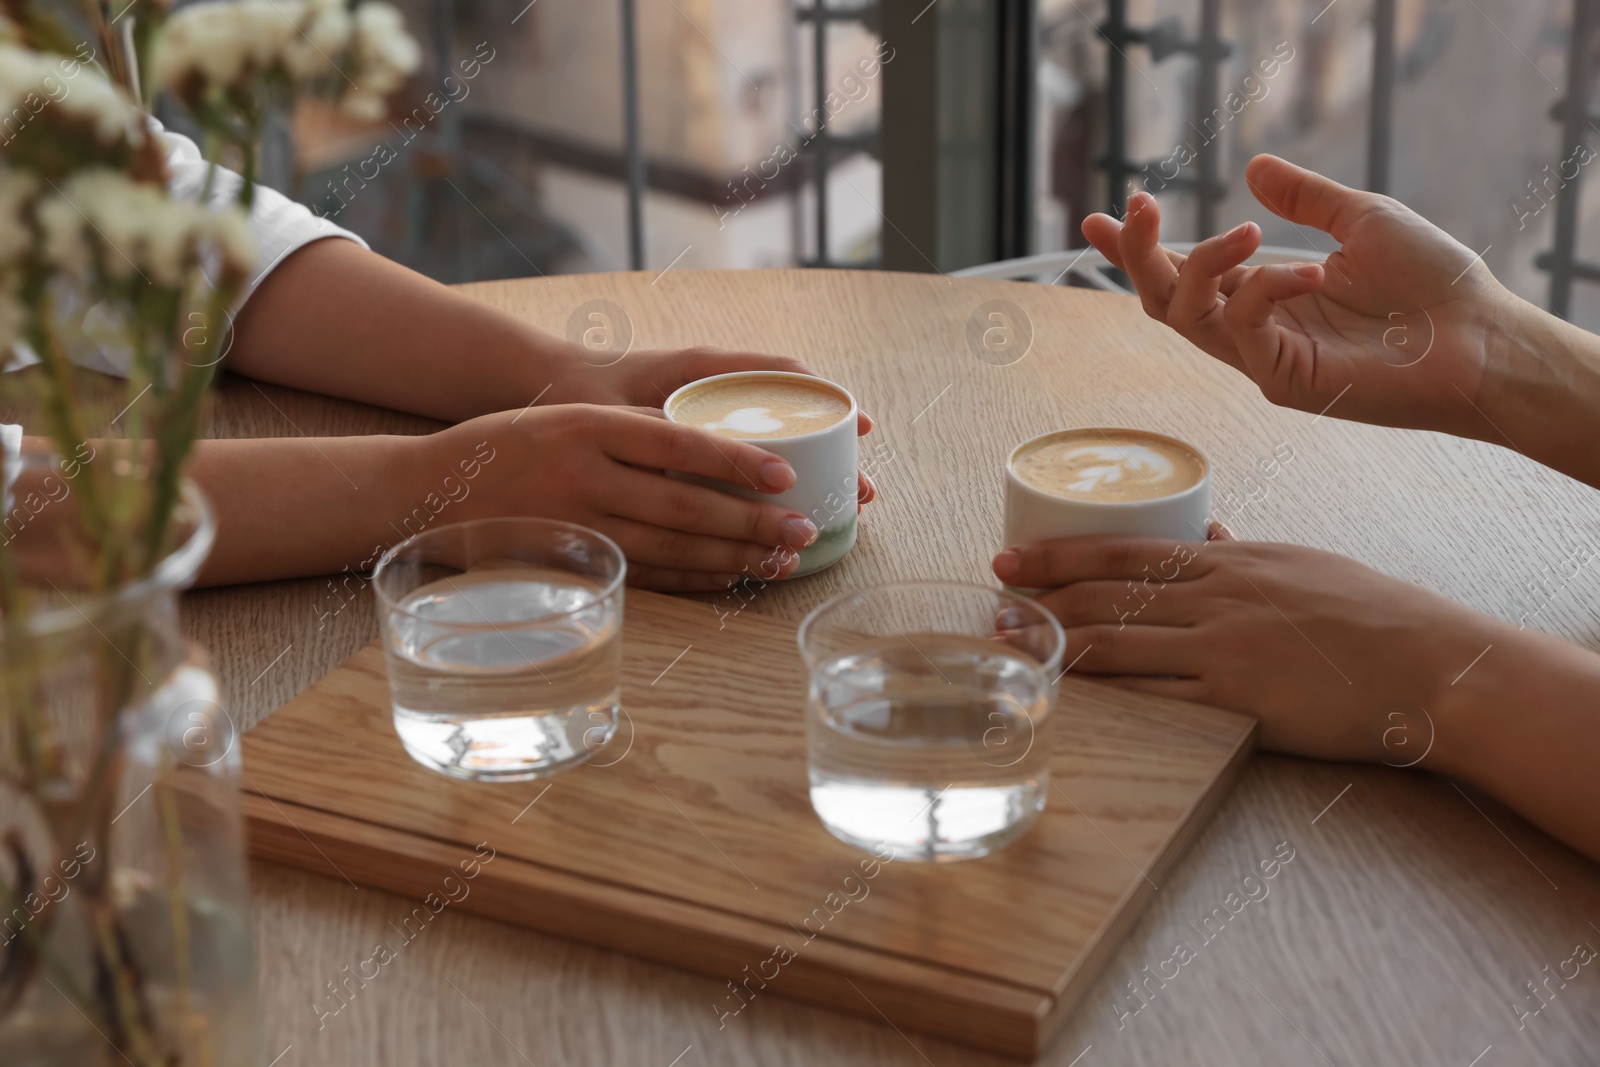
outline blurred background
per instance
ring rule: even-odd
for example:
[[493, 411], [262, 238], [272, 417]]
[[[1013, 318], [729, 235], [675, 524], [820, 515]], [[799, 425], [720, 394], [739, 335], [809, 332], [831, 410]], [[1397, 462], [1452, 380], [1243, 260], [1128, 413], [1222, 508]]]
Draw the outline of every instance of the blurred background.
[[1244, 189], [1243, 163], [1265, 150], [1403, 200], [1473, 248], [1521, 296], [1600, 329], [1600, 268], [1585, 261], [1597, 198], [1577, 195], [1600, 145], [1593, 109], [1594, 4], [1585, 0], [892, 0], [862, 4], [744, 0], [401, 0], [428, 57], [385, 121], [359, 125], [307, 107], [273, 134], [268, 182], [364, 236], [376, 250], [445, 282], [570, 272], [689, 267], [843, 266], [928, 271], [1080, 247], [1076, 223], [1091, 210], [1119, 210], [1131, 189], [1146, 188], [1161, 198], [1171, 239], [1192, 240], [1250, 218], [1262, 222], [1268, 244], [1326, 253], [1333, 242], [1274, 220]]

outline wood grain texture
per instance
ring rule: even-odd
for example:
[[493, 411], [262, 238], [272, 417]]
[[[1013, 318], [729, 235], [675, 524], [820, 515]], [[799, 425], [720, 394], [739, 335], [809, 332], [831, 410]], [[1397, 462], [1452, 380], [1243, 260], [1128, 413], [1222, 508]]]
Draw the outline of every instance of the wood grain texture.
[[372, 643], [246, 736], [243, 751], [252, 854], [423, 898], [460, 862], [482, 844], [495, 856], [451, 884], [462, 909], [711, 975], [743, 989], [723, 999], [722, 1010], [736, 1017], [757, 994], [796, 997], [1015, 1056], [1036, 1056], [1166, 870], [1221, 800], [1250, 754], [1256, 724], [1245, 716], [1067, 681], [1053, 722], [1052, 796], [1037, 823], [1020, 841], [981, 862], [930, 865], [866, 856], [829, 836], [809, 809], [804, 712], [806, 681], [791, 622], [753, 613], [728, 624], [704, 604], [633, 590], [626, 595], [622, 727], [589, 764], [547, 781], [502, 785], [456, 781], [426, 770], [407, 757], [393, 730], [381, 643]]
[[[1250, 384], [1146, 318], [1133, 299], [1012, 283], [840, 272], [671, 272], [663, 275], [582, 276], [477, 285], [466, 290], [557, 333], [585, 300], [608, 298], [628, 311], [639, 348], [707, 343], [798, 355], [853, 388], [896, 456], [874, 472], [884, 498], [867, 509], [857, 550], [836, 570], [763, 593], [743, 611], [794, 620], [842, 583], [936, 574], [980, 580], [1000, 531], [1000, 448], [1039, 431], [1077, 423], [1139, 425], [1187, 437], [1210, 453], [1219, 491], [1255, 497], [1231, 522], [1240, 536], [1293, 541], [1337, 551], [1510, 620], [1534, 609], [1533, 626], [1600, 648], [1600, 567], [1558, 585], [1549, 574], [1574, 547], [1600, 543], [1597, 494], [1493, 445], [1356, 425], [1270, 408]], [[1582, 940], [1600, 946], [1600, 874], [1593, 865], [1485, 799], [1419, 773], [1257, 756], [1183, 859], [1154, 881], [1150, 905], [1118, 944], [1041, 1061], [1054, 1067], [1399, 1063], [1449, 1067], [1594, 1063], [1600, 1039], [1600, 976], [1591, 968], [1544, 995], [1538, 1015], [1525, 982], [1544, 980]], [[257, 938], [269, 1047], [281, 1066], [418, 1067], [437, 1064], [853, 1065], [991, 1065], [993, 1056], [783, 998], [762, 998], [719, 1028], [721, 982], [448, 909], [335, 1016], [312, 1007], [414, 908], [411, 900], [268, 862], [253, 865]], [[321, 618], [329, 583], [319, 579], [190, 594], [185, 603], [187, 632], [210, 651], [234, 717], [247, 727], [328, 672], [377, 634], [368, 598]], [[232, 379], [220, 391], [213, 432], [226, 436], [426, 431], [421, 421]], [[1128, 983], [1144, 980], [1255, 867], [1285, 840], [1297, 851], [1262, 902], [1249, 904], [1173, 978], [1132, 1002]], [[1012, 367], [986, 365], [965, 346], [966, 319], [991, 299], [1012, 300], [1033, 322], [1033, 349]], [[1254, 465], [1284, 443], [1296, 457], [1269, 480]]]

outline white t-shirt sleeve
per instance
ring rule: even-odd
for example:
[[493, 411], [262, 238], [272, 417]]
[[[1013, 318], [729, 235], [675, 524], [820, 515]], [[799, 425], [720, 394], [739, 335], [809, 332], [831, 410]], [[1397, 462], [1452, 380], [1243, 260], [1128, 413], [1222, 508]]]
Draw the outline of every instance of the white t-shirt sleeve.
[[[235, 310], [243, 306], [265, 277], [295, 251], [309, 243], [327, 237], [345, 238], [367, 248], [366, 242], [356, 234], [334, 224], [273, 189], [257, 183], [248, 224], [256, 245], [258, 267], [239, 295]], [[67, 292], [58, 295], [57, 310], [66, 327], [65, 348], [70, 359], [81, 366], [125, 378], [131, 356], [102, 306], [77, 304]], [[192, 139], [166, 130], [152, 117], [149, 127], [165, 149], [170, 192], [177, 199], [199, 200], [210, 166]], [[210, 198], [212, 205], [225, 206], [235, 202], [243, 178], [220, 166], [214, 176]], [[24, 344], [19, 344], [6, 369], [16, 369], [38, 363], [37, 356]]]
[[[258, 267], [239, 297], [241, 307], [265, 277], [292, 253], [307, 244], [325, 237], [337, 237], [351, 240], [366, 248], [366, 242], [356, 234], [314, 214], [311, 210], [268, 187], [258, 184], [255, 188], [249, 223], [257, 247]], [[177, 199], [198, 200], [210, 166], [194, 142], [187, 137], [166, 131], [152, 119], [152, 126], [166, 149], [166, 160], [170, 177], [169, 191]], [[235, 203], [242, 180], [238, 174], [219, 167], [213, 180], [211, 202], [219, 207]]]

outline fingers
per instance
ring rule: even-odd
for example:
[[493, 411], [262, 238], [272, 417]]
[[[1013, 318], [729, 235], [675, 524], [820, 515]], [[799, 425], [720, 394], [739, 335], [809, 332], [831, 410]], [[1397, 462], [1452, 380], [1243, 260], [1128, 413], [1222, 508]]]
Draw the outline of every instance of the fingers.
[[1191, 631], [1185, 628], [1158, 626], [1134, 626], [1122, 628], [1114, 624], [1098, 624], [1068, 628], [1065, 656], [1074, 674], [1197, 678], [1201, 666], [1200, 653]]
[[1351, 226], [1374, 203], [1375, 194], [1349, 188], [1322, 175], [1295, 165], [1275, 156], [1263, 154], [1253, 158], [1246, 170], [1247, 183], [1258, 200], [1272, 212], [1292, 222], [1320, 230], [1343, 242]]
[[1077, 582], [1108, 579], [1169, 581], [1193, 579], [1212, 569], [1195, 543], [1097, 536], [1048, 540], [1006, 549], [996, 556], [992, 566], [997, 577], [1006, 584], [1026, 588], [1052, 588]]
[[1133, 282], [1147, 314], [1163, 322], [1167, 321], [1167, 309], [1173, 296], [1178, 277], [1178, 270], [1159, 242], [1160, 211], [1154, 197], [1145, 192], [1138, 192], [1130, 199], [1126, 218], [1121, 230], [1118, 246], [1122, 261], [1121, 266]]
[[693, 534], [653, 524], [613, 516], [606, 523], [608, 536], [615, 540], [631, 564], [667, 570], [691, 571], [706, 574], [721, 574], [731, 581], [744, 573], [770, 579], [785, 577], [795, 569], [798, 559], [796, 550], [786, 547], [775, 547], [722, 537]]
[[1214, 521], [1209, 524], [1207, 535], [1207, 541], [1233, 541], [1237, 539], [1230, 529], [1220, 521]]
[[1119, 627], [1134, 625], [1183, 626], [1197, 621], [1189, 598], [1183, 595], [1183, 584], [1154, 578], [1136, 580], [1097, 580], [1077, 582], [1039, 594], [1036, 598], [1038, 604], [1053, 614], [1066, 627], [1107, 624]]
[[1227, 302], [1223, 314], [1228, 331], [1238, 351], [1243, 370], [1259, 385], [1276, 373], [1285, 335], [1274, 316], [1278, 304], [1313, 291], [1321, 285], [1324, 276], [1322, 266], [1315, 264], [1297, 264], [1253, 267]]
[[1222, 278], [1228, 272], [1244, 263], [1260, 246], [1260, 229], [1247, 221], [1224, 234], [1209, 239], [1197, 245], [1180, 268], [1165, 322], [1197, 343], [1201, 339], [1193, 336], [1207, 326], [1221, 327], [1222, 302], [1219, 298]]
[[1093, 213], [1084, 220], [1081, 230], [1084, 236], [1096, 250], [1100, 252], [1112, 265], [1120, 269], [1124, 267], [1120, 246], [1120, 237], [1123, 227], [1122, 223], [1110, 215], [1102, 213]]
[[632, 465], [698, 475], [772, 493], [781, 492], [796, 484], [794, 471], [784, 460], [745, 441], [716, 436], [695, 428], [679, 425], [661, 418], [646, 418], [630, 410], [599, 408], [595, 417], [605, 420], [597, 436], [606, 452], [613, 458]]
[[[770, 504], [753, 501], [699, 485], [618, 466], [609, 478], [608, 506], [612, 514], [667, 531], [729, 539], [769, 549], [783, 545], [798, 550], [817, 540], [817, 527], [804, 515]], [[674, 540], [673, 547], [678, 551], [691, 551], [692, 538]]]
[[858, 508], [876, 499], [877, 493], [875, 483], [863, 472], [858, 472]]

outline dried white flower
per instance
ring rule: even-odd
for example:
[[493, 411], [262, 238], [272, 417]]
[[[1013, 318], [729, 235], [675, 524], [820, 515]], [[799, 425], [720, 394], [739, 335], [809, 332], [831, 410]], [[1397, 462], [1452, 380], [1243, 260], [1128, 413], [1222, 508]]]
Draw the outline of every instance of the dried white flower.
[[[20, 112], [31, 117], [49, 108], [59, 109], [64, 114], [91, 124], [100, 143], [110, 144], [120, 139], [135, 143], [142, 138], [145, 127], [143, 114], [131, 100], [96, 68], [79, 65], [75, 60], [52, 53], [41, 53], [13, 44], [0, 42], [0, 115], [14, 115]], [[50, 85], [59, 85], [67, 63], [76, 68], [70, 92], [57, 96], [48, 92]]]
[[234, 0], [190, 5], [172, 14], [152, 56], [153, 76], [158, 84], [175, 89], [193, 78], [206, 85], [221, 88], [246, 87], [253, 78], [281, 62], [290, 45], [299, 40], [306, 5], [298, 0]]
[[353, 23], [343, 0], [308, 0], [302, 19], [304, 33], [291, 43], [284, 56], [284, 62], [293, 79], [303, 82], [333, 74], [332, 63], [349, 47]]
[[197, 81], [205, 87], [246, 88], [265, 75], [279, 73], [297, 88], [320, 82], [339, 92], [343, 109], [374, 118], [383, 115], [383, 98], [400, 86], [421, 61], [420, 47], [406, 31], [400, 11], [385, 3], [363, 3], [352, 16], [343, 0], [218, 0], [182, 8], [171, 16], [153, 57], [153, 70], [156, 83], [180, 91]]
[[385, 98], [403, 84], [406, 77], [416, 69], [420, 61], [420, 47], [406, 31], [399, 11], [386, 2], [367, 2], [358, 7], [355, 13], [355, 30], [350, 49], [354, 67], [355, 88], [344, 93], [339, 104], [341, 110], [361, 118], [378, 121], [387, 113]]
[[82, 277], [89, 273], [98, 247], [100, 265], [115, 279], [126, 279], [136, 272], [158, 286], [177, 287], [183, 284], [191, 268], [209, 262], [235, 273], [246, 273], [254, 267], [255, 251], [246, 220], [239, 211], [212, 209], [190, 201], [171, 199], [163, 188], [133, 181], [120, 172], [102, 169], [83, 172], [72, 177], [56, 195], [42, 198], [37, 215], [45, 235], [45, 255], [61, 271]]
[[385, 96], [399, 88], [407, 76], [417, 69], [421, 58], [420, 47], [405, 29], [403, 16], [392, 4], [378, 0], [369, 0], [358, 7], [354, 14], [355, 32], [350, 51], [357, 64], [357, 80], [361, 92]]

